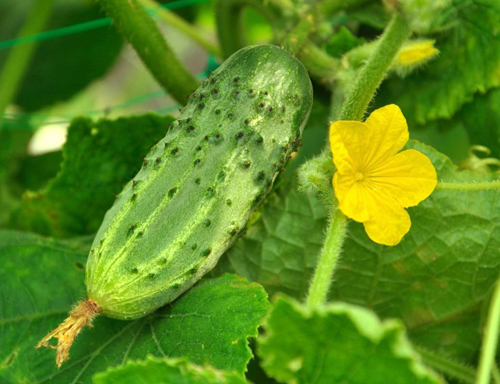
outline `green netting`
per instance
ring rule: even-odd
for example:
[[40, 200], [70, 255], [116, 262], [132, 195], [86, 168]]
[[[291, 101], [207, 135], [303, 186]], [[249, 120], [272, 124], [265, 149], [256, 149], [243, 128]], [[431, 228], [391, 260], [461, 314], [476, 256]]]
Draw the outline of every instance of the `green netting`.
[[[87, 22], [81, 23], [67, 27], [46, 31], [32, 35], [20, 37], [4, 41], [0, 41], [0, 50], [6, 49], [18, 45], [35, 42], [48, 40], [75, 34], [99, 28], [107, 27], [111, 25], [111, 18], [103, 18], [101, 19], [94, 20]], [[181, 0], [158, 6], [157, 8], [164, 7], [168, 9], [173, 10], [197, 4], [207, 2], [212, 0]]]
[[[161, 96], [166, 96], [167, 94], [163, 89], [150, 93], [134, 97], [116, 105], [98, 110], [83, 111], [77, 114], [69, 115], [54, 115], [39, 113], [8, 113], [0, 114], [0, 118], [2, 122], [0, 129], [33, 129], [29, 121], [36, 120], [58, 119], [59, 120], [44, 122], [36, 127], [69, 123], [72, 118], [82, 115], [95, 116], [101, 115], [104, 116], [110, 112], [131, 107]], [[48, 40], [83, 32], [111, 25], [111, 18], [103, 18], [45, 32], [4, 41], [0, 41], [0, 50], [31, 42]], [[164, 7], [168, 9], [173, 10], [202, 3], [212, 1], [210, 0], [179, 0], [150, 9], [150, 13], [154, 13], [156, 8]], [[207, 69], [196, 76], [201, 79], [208, 76], [209, 72], [217, 67], [214, 56], [209, 55], [207, 63]], [[151, 110], [161, 114], [173, 112], [181, 106], [175, 103], [175, 105]]]

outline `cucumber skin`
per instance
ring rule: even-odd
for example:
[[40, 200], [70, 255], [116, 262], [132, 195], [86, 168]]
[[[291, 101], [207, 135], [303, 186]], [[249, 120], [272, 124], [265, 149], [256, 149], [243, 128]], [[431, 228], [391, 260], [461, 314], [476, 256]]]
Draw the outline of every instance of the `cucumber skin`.
[[123, 189], [112, 208], [108, 211], [92, 245], [86, 269], [87, 296], [99, 304], [104, 315], [114, 318], [128, 320], [141, 317], [172, 301], [198, 281], [215, 266], [219, 258], [229, 247], [245, 225], [252, 211], [270, 189], [274, 180], [297, 145], [312, 106], [312, 86], [306, 70], [301, 63], [285, 50], [270, 44], [243, 48], [227, 60], [195, 91], [176, 122], [172, 124], [166, 136], [153, 147], [145, 158], [142, 169]]

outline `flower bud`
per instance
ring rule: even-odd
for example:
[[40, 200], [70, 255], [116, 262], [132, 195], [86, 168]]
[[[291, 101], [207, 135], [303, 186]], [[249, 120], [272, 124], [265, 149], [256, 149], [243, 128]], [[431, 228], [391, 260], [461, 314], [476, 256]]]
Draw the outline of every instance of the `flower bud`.
[[399, 52], [396, 57], [396, 65], [403, 67], [419, 65], [423, 64], [432, 59], [439, 53], [438, 49], [434, 47], [434, 40], [424, 40], [422, 41], [415, 41], [403, 47]]

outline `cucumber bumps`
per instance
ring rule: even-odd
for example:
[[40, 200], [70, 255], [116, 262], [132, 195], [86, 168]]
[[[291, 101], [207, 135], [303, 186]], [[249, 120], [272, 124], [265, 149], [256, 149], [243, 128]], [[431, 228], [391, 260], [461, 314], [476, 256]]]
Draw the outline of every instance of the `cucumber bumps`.
[[107, 213], [91, 249], [86, 270], [87, 299], [74, 308], [67, 320], [42, 340], [38, 346], [49, 346], [50, 337], [58, 338], [57, 365], [68, 359], [70, 345], [80, 330], [98, 314], [125, 320], [139, 318], [172, 301], [198, 281], [213, 267], [243, 229], [253, 209], [269, 191], [275, 178], [298, 145], [312, 105], [312, 87], [307, 71], [290, 53], [275, 46], [263, 45], [244, 48], [233, 55], [194, 92], [176, 122], [172, 124], [166, 136], [152, 148], [144, 159], [142, 169], [124, 188], [113, 206]]

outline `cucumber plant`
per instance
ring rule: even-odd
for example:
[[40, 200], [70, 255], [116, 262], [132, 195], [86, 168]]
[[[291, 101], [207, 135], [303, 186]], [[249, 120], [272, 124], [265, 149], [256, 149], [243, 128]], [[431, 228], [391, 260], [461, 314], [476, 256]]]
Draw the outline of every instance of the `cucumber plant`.
[[[445, 377], [453, 382], [485, 384], [499, 377], [496, 362], [500, 317], [500, 248], [497, 243], [500, 226], [499, 134], [500, 2], [459, 0], [333, 0], [311, 1], [259, 0], [213, 0], [213, 6], [191, 8], [204, 13], [202, 25], [193, 25], [168, 10], [205, 1], [110, 0], [96, 0], [107, 18], [52, 32], [45, 24], [64, 15], [52, 8], [55, 0], [33, 0], [34, 6], [19, 11], [7, 0], [7, 17], [0, 17], [0, 124], [0, 142], [0, 226], [0, 277], [0, 383], [67, 382], [248, 382], [263, 382], [271, 379], [287, 383], [413, 383], [442, 384]], [[79, 33], [95, 27], [95, 37], [108, 22], [132, 46], [146, 69], [113, 72], [128, 89], [144, 86], [143, 78], [151, 75], [183, 109], [167, 118], [73, 119], [58, 175], [37, 171], [61, 156], [34, 156], [27, 152], [28, 129], [47, 115], [18, 113], [16, 92], [26, 93], [26, 67], [56, 86], [43, 92], [43, 100], [68, 100], [60, 91], [68, 77], [51, 72], [35, 52], [37, 39], [46, 51], [66, 33]], [[210, 54], [207, 70], [195, 76], [169, 45], [157, 24], [168, 23]], [[83, 91], [82, 98], [54, 109], [62, 117], [87, 102], [105, 114], [149, 100], [162, 92], [103, 105], [101, 86]], [[57, 372], [49, 354], [34, 350], [33, 345], [55, 348], [58, 367], [67, 359], [74, 339], [86, 326], [90, 326], [72, 350], [72, 361]], [[97, 64], [110, 56], [79, 52]], [[276, 184], [276, 178], [291, 157], [294, 163]], [[271, 29], [267, 30], [248, 8], [265, 17]], [[15, 25], [17, 16], [29, 12], [24, 26]], [[248, 40], [277, 44], [247, 47]], [[158, 136], [152, 136], [143, 129], [147, 120]], [[299, 157], [293, 155], [303, 138], [305, 144]], [[254, 350], [261, 359], [248, 365]], [[104, 82], [105, 91], [119, 82]], [[20, 31], [16, 39], [4, 31]], [[172, 107], [161, 102], [158, 112]], [[425, 139], [427, 146], [407, 138]], [[250, 349], [248, 337], [258, 337]]]

